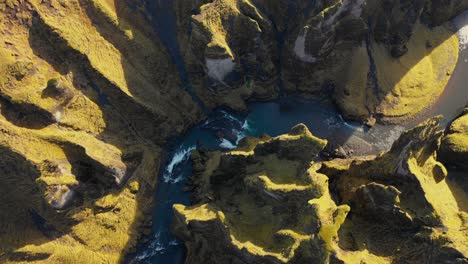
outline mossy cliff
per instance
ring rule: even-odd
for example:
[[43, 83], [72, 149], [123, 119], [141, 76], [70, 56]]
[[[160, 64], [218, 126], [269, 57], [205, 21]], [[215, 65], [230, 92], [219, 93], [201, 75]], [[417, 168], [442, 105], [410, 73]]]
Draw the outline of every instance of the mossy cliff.
[[438, 117], [431, 119], [404, 133], [393, 145], [390, 151], [368, 160], [335, 160], [324, 163], [322, 171], [330, 177], [330, 187], [336, 194], [337, 203], [346, 203], [351, 206], [351, 210], [339, 233], [341, 249], [348, 251], [352, 257], [361, 252], [366, 252], [387, 258], [387, 262], [424, 263], [437, 263], [465, 261], [468, 253], [467, 242], [467, 219], [466, 208], [467, 198], [462, 181], [454, 181], [452, 175], [439, 160], [438, 153], [443, 132], [439, 130]]
[[180, 133], [199, 120], [202, 114], [188, 93], [179, 88], [178, 76], [163, 47], [136, 3], [123, 1], [0, 1], [0, 89], [0, 191], [2, 199], [0, 206], [0, 263], [12, 263], [30, 261], [46, 263], [115, 263], [135, 246], [150, 210], [162, 152], [161, 148], [167, 137]]
[[[465, 0], [385, 1], [381, 0], [281, 1], [254, 0], [174, 1], [173, 8], [181, 55], [184, 59], [187, 77], [179, 71], [172, 48], [162, 45], [161, 28], [156, 28], [148, 0], [0, 0], [0, 195], [0, 263], [117, 263], [127, 253], [134, 249], [143, 228], [148, 228], [154, 189], [168, 137], [177, 136], [202, 119], [204, 104], [208, 110], [221, 105], [244, 111], [249, 99], [269, 100], [283, 93], [299, 92], [333, 98], [346, 116], [361, 120], [399, 122], [411, 117], [433, 102], [445, 88], [458, 56], [458, 45], [448, 20], [468, 7]], [[357, 251], [343, 250], [338, 241], [340, 226], [349, 228], [348, 207], [370, 191], [385, 200], [385, 209], [367, 204], [357, 205], [360, 211], [393, 209], [395, 220], [410, 226], [425, 243], [431, 238], [438, 243], [436, 248], [448, 258], [464, 252], [463, 241], [454, 230], [463, 228], [463, 213], [457, 219], [454, 198], [459, 203], [464, 191], [443, 179], [446, 172], [433, 153], [438, 146], [438, 134], [426, 124], [414, 131], [417, 145], [410, 144], [402, 158], [397, 155], [400, 147], [372, 161], [347, 161], [323, 163], [315, 159], [326, 143], [314, 137], [302, 125], [279, 138], [246, 139], [242, 148], [227, 154], [203, 152], [194, 155], [197, 173], [194, 179], [196, 201], [201, 204], [192, 208], [176, 207], [178, 215], [177, 232], [192, 245], [211, 242], [211, 237], [223, 238], [217, 247], [229, 245], [226, 257], [268, 262], [319, 261], [365, 256], [368, 262], [387, 261], [391, 256], [366, 247], [362, 236], [355, 238]], [[356, 187], [352, 194], [344, 191], [341, 201], [326, 181], [339, 182], [340, 177], [366, 165], [378, 175], [393, 175], [391, 170], [400, 160], [411, 174], [411, 184], [422, 190], [414, 200], [403, 198], [409, 191], [401, 184], [406, 178], [397, 177]], [[463, 167], [466, 154], [464, 121], [462, 117], [453, 123], [442, 140], [441, 159], [451, 166]], [[196, 256], [192, 247], [189, 260], [222, 259], [217, 252], [206, 249], [207, 255]], [[447, 198], [446, 208], [431, 192], [440, 190]], [[410, 211], [398, 204], [400, 200], [413, 206]], [[402, 257], [412, 253], [405, 249], [394, 255]], [[451, 197], [448, 188], [458, 188], [456, 197]], [[186, 227], [186, 222], [196, 223], [194, 231]], [[214, 227], [213, 234], [205, 232], [204, 226]], [[435, 177], [436, 183], [424, 180], [427, 175]], [[192, 234], [202, 234], [193, 240]]]
[[192, 156], [195, 172], [192, 179], [194, 188], [193, 206], [174, 205], [175, 218], [174, 230], [179, 237], [184, 240], [188, 248], [187, 263], [423, 263], [449, 263], [466, 260], [467, 253], [467, 216], [462, 206], [468, 201], [454, 191], [454, 183], [446, 180], [447, 170], [436, 158], [443, 132], [438, 130], [438, 118], [433, 118], [406, 132], [394, 144], [391, 150], [376, 157], [366, 157], [325, 161], [320, 159], [320, 153], [327, 143], [311, 135], [304, 125], [295, 126], [288, 134], [273, 138], [268, 137], [244, 139], [239, 148], [227, 153], [203, 151], [194, 152]]
[[249, 99], [263, 100], [276, 97], [280, 93], [304, 93], [320, 96], [326, 95], [333, 97], [345, 116], [363, 121], [376, 119], [382, 122], [395, 123], [405, 121], [432, 104], [445, 87], [458, 59], [458, 41], [447, 21], [468, 7], [467, 1], [394, 1], [372, 0], [299, 1], [221, 0], [209, 2], [203, 1], [178, 2], [174, 5], [181, 49], [186, 62], [188, 73], [200, 98], [209, 106], [224, 105], [237, 109], [244, 107], [243, 101]]
[[193, 154], [194, 166], [197, 173], [192, 177], [195, 189], [194, 199], [198, 204], [191, 207], [176, 205], [174, 209], [176, 216], [175, 231], [186, 243], [188, 250], [187, 263], [273, 263], [307, 261], [312, 263], [323, 262], [328, 258], [328, 249], [333, 247], [333, 238], [349, 210], [348, 206], [337, 206], [330, 197], [327, 184], [328, 178], [324, 175], [317, 172], [321, 164], [314, 161], [327, 142], [313, 136], [304, 125], [298, 125], [291, 130], [289, 134], [273, 138], [247, 139], [241, 142], [241, 147], [228, 153], [210, 152], [197, 152]]
[[205, 1], [176, 1], [174, 7], [177, 18], [177, 28], [180, 33], [179, 40], [182, 54], [185, 60], [188, 74], [197, 93], [206, 105], [211, 108], [221, 105], [241, 110], [246, 109], [245, 100], [250, 97], [269, 99], [274, 98], [277, 94], [275, 87], [278, 74], [275, 64], [275, 58], [271, 49], [275, 49], [271, 21], [263, 14], [249, 1], [220, 1], [216, 0], [211, 2]]

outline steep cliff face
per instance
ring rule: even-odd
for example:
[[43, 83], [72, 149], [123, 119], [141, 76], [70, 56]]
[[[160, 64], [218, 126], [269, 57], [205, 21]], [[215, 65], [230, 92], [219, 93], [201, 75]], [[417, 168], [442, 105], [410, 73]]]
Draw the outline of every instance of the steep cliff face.
[[341, 248], [356, 253], [364, 250], [376, 255], [385, 256], [390, 261], [413, 263], [428, 262], [442, 263], [440, 262], [464, 261], [468, 252], [466, 245], [466, 196], [463, 191], [459, 192], [460, 185], [449, 178], [450, 175], [443, 164], [439, 162], [437, 152], [443, 132], [438, 130], [438, 118], [433, 118], [406, 132], [394, 144], [389, 152], [367, 161], [327, 161], [322, 172], [329, 175], [331, 189], [335, 190], [338, 203], [348, 203], [351, 207], [350, 214], [340, 230], [339, 235]]
[[146, 213], [150, 207], [154, 186], [158, 171], [162, 145], [167, 137], [180, 133], [201, 118], [201, 112], [190, 96], [180, 88], [177, 74], [164, 49], [134, 2], [126, 1], [1, 1], [0, 6], [0, 34], [2, 38], [0, 45], [0, 192], [3, 200], [0, 204], [0, 263], [39, 260], [49, 263], [91, 263], [118, 262], [119, 258], [134, 247]]
[[221, 105], [241, 110], [246, 108], [244, 100], [252, 96], [259, 98], [270, 99], [276, 96], [275, 85], [278, 74], [272, 54], [277, 54], [275, 44], [274, 34], [271, 23], [266, 16], [259, 11], [250, 1], [216, 1], [204, 3], [177, 1], [174, 5], [178, 21], [179, 41], [186, 63], [187, 71], [197, 93], [207, 106], [212, 108]]
[[468, 8], [468, 2], [461, 0], [434, 0], [426, 3], [425, 8], [425, 15], [427, 15], [431, 21], [432, 25], [438, 25], [443, 23], [449, 19], [453, 18], [457, 14]]
[[406, 132], [394, 144], [391, 150], [376, 157], [334, 160], [323, 162], [318, 157], [326, 142], [312, 136], [305, 126], [299, 125], [293, 128], [289, 134], [273, 138], [247, 139], [236, 149], [228, 153], [210, 152], [194, 152], [195, 173], [193, 177], [195, 205], [190, 207], [179, 205], [174, 206], [176, 217], [174, 230], [186, 243], [188, 250], [187, 263], [391, 263], [399, 262], [410, 263], [450, 263], [465, 260], [468, 253], [466, 224], [467, 216], [462, 205], [468, 201], [453, 189], [456, 183], [446, 180], [447, 169], [436, 159], [442, 133], [438, 128], [438, 118], [433, 118]]
[[195, 153], [194, 157], [197, 174], [194, 175], [195, 199], [199, 204], [192, 207], [177, 205], [173, 208], [176, 214], [175, 232], [185, 240], [188, 248], [187, 263], [241, 263], [324, 262], [328, 257], [327, 249], [332, 247], [332, 238], [350, 210], [348, 206], [337, 206], [331, 198], [327, 185], [328, 177], [317, 172], [321, 164], [315, 162], [318, 154], [326, 145], [326, 141], [314, 137], [304, 125], [298, 125], [291, 130], [289, 134], [275, 138], [247, 139], [242, 143], [240, 148], [229, 153]]
[[[190, 77], [200, 96], [209, 106], [226, 105], [237, 109], [243, 107], [242, 101], [246, 99], [265, 99], [275, 97], [282, 92], [290, 93], [297, 92], [318, 95], [328, 94], [333, 97], [346, 116], [363, 121], [376, 118], [381, 121], [395, 123], [409, 119], [429, 105], [441, 94], [450, 77], [458, 58], [458, 46], [456, 38], [448, 25], [443, 23], [468, 7], [464, 1], [383, 1], [378, 0], [308, 1], [232, 1], [218, 0], [210, 2], [176, 2], [175, 11], [177, 15], [179, 38]], [[236, 97], [235, 101], [216, 100], [221, 95], [229, 95], [229, 100]]]

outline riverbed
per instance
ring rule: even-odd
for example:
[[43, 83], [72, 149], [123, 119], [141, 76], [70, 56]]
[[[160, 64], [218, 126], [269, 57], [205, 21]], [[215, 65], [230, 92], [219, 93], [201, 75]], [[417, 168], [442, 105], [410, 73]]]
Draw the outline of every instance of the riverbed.
[[227, 151], [236, 147], [240, 140], [247, 136], [258, 136], [264, 133], [275, 136], [288, 132], [290, 128], [299, 123], [305, 123], [314, 135], [329, 139], [354, 149], [356, 154], [369, 155], [388, 149], [393, 141], [389, 138], [397, 138], [403, 129], [396, 126], [392, 127], [378, 126], [369, 130], [365, 127], [356, 123], [346, 122], [331, 104], [327, 101], [310, 101], [295, 97], [289, 97], [270, 102], [249, 104], [249, 115], [240, 115], [223, 110], [217, 110], [204, 122], [194, 127], [184, 136], [176, 140], [158, 183], [155, 197], [156, 205], [153, 214], [153, 232], [148, 243], [140, 248], [137, 255], [133, 259], [132, 263], [183, 263], [185, 250], [181, 241], [177, 240], [170, 230], [173, 215], [172, 206], [177, 203], [190, 205], [190, 193], [183, 191], [192, 170], [190, 158], [191, 151], [200, 147]]
[[371, 155], [388, 150], [403, 131], [432, 116], [445, 115], [441, 125], [446, 125], [461, 112], [468, 101], [468, 88], [465, 81], [468, 70], [468, 11], [454, 19], [454, 23], [458, 30], [460, 45], [460, 57], [455, 70], [447, 86], [439, 100], [412, 120], [404, 124], [388, 126], [379, 125], [369, 128], [361, 124], [344, 120], [331, 103], [327, 100], [315, 100], [309, 101], [299, 97], [292, 96], [265, 103], [250, 103], [248, 115], [242, 115], [220, 109], [212, 113], [208, 119], [192, 128], [184, 135], [173, 142], [168, 153], [167, 160], [161, 172], [155, 195], [155, 207], [153, 213], [153, 232], [148, 238], [148, 242], [139, 246], [137, 253], [128, 258], [128, 263], [147, 263], [170, 264], [183, 263], [185, 256], [185, 248], [182, 242], [171, 233], [170, 228], [173, 216], [172, 206], [178, 203], [190, 206], [190, 193], [185, 191], [192, 169], [190, 158], [191, 151], [201, 147], [227, 151], [236, 147], [240, 140], [247, 136], [258, 136], [264, 133], [274, 136], [287, 133], [291, 127], [299, 123], [305, 123], [314, 135], [327, 139], [337, 146], [342, 146], [346, 153], [352, 155]]

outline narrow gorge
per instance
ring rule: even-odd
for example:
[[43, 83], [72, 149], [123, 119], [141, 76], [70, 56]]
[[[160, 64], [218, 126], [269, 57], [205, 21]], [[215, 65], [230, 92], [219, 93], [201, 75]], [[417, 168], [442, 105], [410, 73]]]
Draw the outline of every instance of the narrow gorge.
[[137, 0], [0, 0], [0, 243], [0, 263], [352, 263], [468, 263], [468, 89], [466, 80], [468, 71], [468, 1], [460, 0]]

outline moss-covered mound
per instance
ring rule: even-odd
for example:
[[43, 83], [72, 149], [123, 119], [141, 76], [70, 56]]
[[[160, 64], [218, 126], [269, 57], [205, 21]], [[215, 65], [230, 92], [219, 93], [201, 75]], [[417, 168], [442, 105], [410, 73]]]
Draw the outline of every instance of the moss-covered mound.
[[445, 163], [459, 167], [461, 169], [468, 169], [468, 108], [465, 108], [464, 113], [460, 117], [453, 121], [447, 130], [446, 135], [443, 137], [442, 142], [440, 153], [441, 158]]
[[376, 42], [368, 43], [368, 53], [364, 54], [363, 48], [352, 57], [352, 63], [357, 68], [351, 68], [349, 75], [352, 81], [344, 83], [343, 90], [335, 94], [338, 103], [346, 116], [362, 119], [372, 115], [382, 122], [391, 123], [398, 123], [409, 119], [433, 104], [442, 93], [449, 80], [458, 60], [458, 39], [447, 27], [441, 26], [430, 29], [426, 25], [416, 24], [413, 30], [413, 34], [405, 45], [408, 49], [407, 53], [396, 58], [390, 54], [384, 44]]
[[174, 228], [177, 235], [186, 242], [188, 250], [187, 263], [391, 263], [399, 262], [410, 263], [438, 263], [462, 261], [468, 256], [467, 239], [467, 214], [461, 206], [468, 201], [454, 191], [453, 183], [446, 180], [447, 170], [437, 159], [436, 151], [439, 147], [442, 132], [438, 130], [438, 118], [434, 118], [404, 133], [389, 152], [377, 156], [351, 160], [341, 159], [324, 162], [316, 158], [326, 143], [316, 138], [302, 125], [296, 126], [289, 134], [273, 138], [248, 139], [237, 149], [227, 153], [202, 151], [193, 153], [195, 172], [193, 182], [195, 189], [193, 206], [175, 205], [174, 209], [176, 216]]
[[240, 263], [246, 261], [256, 263], [276, 263], [294, 261], [324, 262], [328, 257], [327, 249], [331, 248], [339, 226], [344, 220], [349, 208], [345, 206], [336, 206], [329, 194], [326, 176], [317, 172], [321, 164], [314, 161], [319, 153], [326, 145], [326, 141], [314, 137], [303, 124], [292, 128], [291, 133], [274, 138], [247, 139], [242, 147], [229, 153], [209, 152], [195, 152], [193, 158], [197, 172], [193, 179], [196, 189], [195, 198], [197, 205], [190, 207], [175, 205], [176, 220], [175, 231], [186, 243], [189, 250], [187, 263]]

